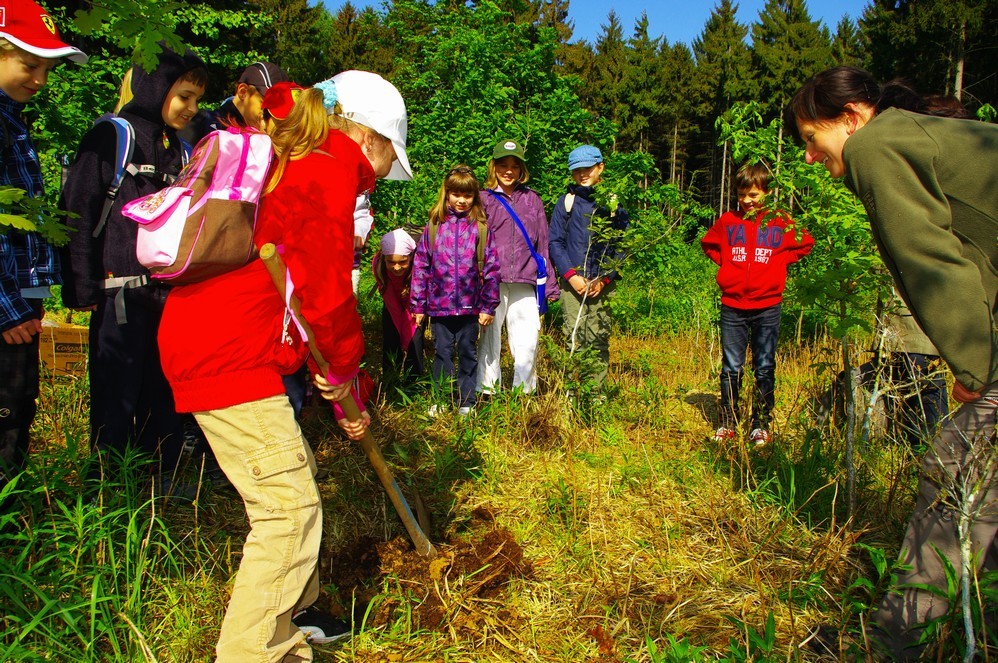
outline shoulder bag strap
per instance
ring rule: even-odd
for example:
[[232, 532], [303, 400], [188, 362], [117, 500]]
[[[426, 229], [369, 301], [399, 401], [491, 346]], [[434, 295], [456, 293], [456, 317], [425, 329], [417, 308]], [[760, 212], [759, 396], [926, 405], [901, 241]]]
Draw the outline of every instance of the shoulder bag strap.
[[509, 203], [501, 196], [490, 190], [489, 192], [508, 212], [520, 231], [524, 238], [528, 248], [538, 267], [538, 278], [546, 277], [547, 273], [545, 261], [536, 251], [532, 242], [529, 237], [525, 228], [518, 216]]

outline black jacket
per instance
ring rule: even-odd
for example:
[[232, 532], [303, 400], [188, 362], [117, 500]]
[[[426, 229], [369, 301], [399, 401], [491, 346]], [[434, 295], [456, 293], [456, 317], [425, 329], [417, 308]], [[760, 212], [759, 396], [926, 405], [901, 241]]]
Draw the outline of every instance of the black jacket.
[[63, 281], [62, 300], [67, 307], [86, 307], [97, 303], [104, 295], [103, 281], [108, 278], [147, 275], [148, 271], [136, 259], [137, 223], [121, 215], [122, 206], [133, 199], [155, 192], [168, 184], [163, 175], [176, 176], [182, 167], [183, 151], [180, 140], [175, 131], [164, 124], [162, 109], [169, 90], [181, 75], [205, 64], [189, 50], [183, 56], [164, 49], [155, 72], [148, 73], [136, 65], [132, 79], [133, 98], [118, 114], [134, 128], [134, 150], [131, 162], [137, 165], [154, 165], [156, 175], [125, 176], [104, 228], [97, 237], [93, 237], [115, 169], [116, 132], [109, 123], [99, 123], [82, 138], [76, 159], [70, 169], [62, 195], [61, 207], [80, 216], [67, 222], [78, 231], [72, 234], [69, 244], [62, 249]]

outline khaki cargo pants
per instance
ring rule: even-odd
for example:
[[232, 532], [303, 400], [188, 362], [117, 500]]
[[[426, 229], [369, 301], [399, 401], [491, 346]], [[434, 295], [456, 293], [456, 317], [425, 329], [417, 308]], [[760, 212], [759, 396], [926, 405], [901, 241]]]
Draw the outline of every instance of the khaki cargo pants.
[[298, 426], [286, 395], [280, 395], [219, 410], [195, 413], [195, 417], [206, 436], [219, 465], [244, 501], [250, 526], [216, 648], [219, 663], [293, 663], [312, 660], [312, 652], [302, 632], [292, 623], [293, 613], [312, 604], [318, 596], [317, 562], [322, 528], [321, 502], [314, 478], [316, 469], [313, 455]]

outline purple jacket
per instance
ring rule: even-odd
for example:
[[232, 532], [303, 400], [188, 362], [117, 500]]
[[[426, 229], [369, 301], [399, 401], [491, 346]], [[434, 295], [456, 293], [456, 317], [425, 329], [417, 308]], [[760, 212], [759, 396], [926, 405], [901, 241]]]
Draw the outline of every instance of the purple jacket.
[[425, 229], [414, 253], [410, 297], [412, 313], [422, 313], [432, 317], [486, 314], [494, 315], [499, 301], [499, 266], [494, 235], [490, 228], [486, 238], [483, 273], [479, 275], [476, 252], [479, 225], [465, 216], [458, 217], [449, 209], [447, 216], [440, 224], [436, 234], [436, 247], [429, 246], [429, 226]]
[[487, 216], [489, 229], [495, 235], [499, 259], [501, 283], [522, 283], [536, 285], [537, 267], [522, 234], [506, 209], [495, 197], [502, 196], [512, 207], [519, 217], [538, 254], [543, 257], [547, 265], [548, 279], [546, 290], [549, 300], [558, 299], [557, 275], [549, 256], [548, 245], [548, 224], [543, 203], [539, 195], [524, 184], [518, 184], [510, 197], [499, 188], [481, 191], [481, 198]]

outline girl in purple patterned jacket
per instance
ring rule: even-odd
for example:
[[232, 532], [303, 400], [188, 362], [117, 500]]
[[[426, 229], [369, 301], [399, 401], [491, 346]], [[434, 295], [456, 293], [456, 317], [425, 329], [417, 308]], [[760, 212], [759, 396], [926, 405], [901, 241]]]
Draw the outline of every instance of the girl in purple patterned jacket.
[[[432, 331], [435, 343], [435, 354], [432, 377], [435, 389], [440, 389], [445, 379], [455, 379], [459, 390], [459, 415], [468, 415], [474, 407], [478, 365], [477, 346], [479, 328], [492, 323], [499, 298], [499, 267], [493, 234], [485, 224], [486, 216], [479, 196], [480, 184], [469, 166], [461, 165], [448, 172], [441, 187], [437, 203], [429, 212], [429, 221], [416, 249], [412, 266], [411, 308], [418, 326], [427, 315], [432, 319]], [[431, 416], [439, 412], [438, 405], [430, 407]], [[457, 352], [457, 369], [455, 375], [454, 348]]]

